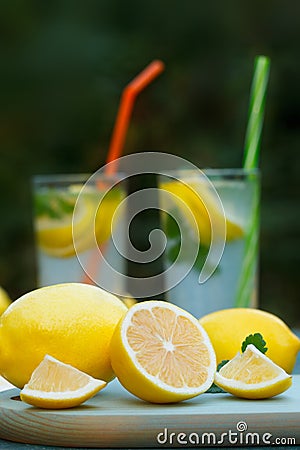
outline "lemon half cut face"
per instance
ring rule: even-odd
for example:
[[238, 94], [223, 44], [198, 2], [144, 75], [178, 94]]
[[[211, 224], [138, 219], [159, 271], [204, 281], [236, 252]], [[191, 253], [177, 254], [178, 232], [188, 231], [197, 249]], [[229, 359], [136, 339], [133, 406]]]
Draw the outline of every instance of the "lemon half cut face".
[[215, 352], [205, 331], [196, 319], [186, 311], [168, 302], [151, 300], [137, 303], [131, 307], [118, 323], [113, 334], [110, 345], [110, 356], [113, 369], [121, 384], [134, 395], [146, 401], [154, 403], [171, 403], [192, 398], [204, 392], [211, 386], [216, 368]]

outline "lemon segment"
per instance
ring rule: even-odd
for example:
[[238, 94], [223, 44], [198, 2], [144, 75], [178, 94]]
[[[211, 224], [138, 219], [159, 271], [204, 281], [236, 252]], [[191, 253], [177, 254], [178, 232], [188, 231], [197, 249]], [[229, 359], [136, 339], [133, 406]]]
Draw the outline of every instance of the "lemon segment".
[[260, 333], [267, 343], [269, 358], [276, 364], [283, 368], [287, 373], [292, 373], [300, 347], [300, 340], [280, 318], [268, 312], [253, 308], [229, 308], [208, 314], [199, 319], [200, 324], [204, 327], [210, 338], [216, 353], [218, 364], [223, 360], [229, 360], [233, 358], [240, 349], [243, 341], [249, 334]]
[[[202, 183], [190, 182], [189, 180], [188, 184], [178, 181], [161, 182], [160, 188], [174, 195], [172, 197], [172, 201], [176, 204], [179, 209], [182, 209], [182, 200], [191, 211], [194, 219], [193, 221], [189, 215], [184, 215], [195, 235], [196, 236], [200, 235], [200, 240], [204, 245], [209, 246], [211, 242], [212, 218], [215, 225], [214, 229], [217, 238], [223, 238], [224, 219], [226, 226], [226, 240], [229, 241], [243, 237], [244, 233], [240, 225], [235, 223], [224, 216], [224, 214], [217, 204], [212, 194], [207, 187]], [[195, 229], [195, 221], [196, 223], [198, 229]], [[177, 196], [179, 200], [175, 200]]]
[[31, 405], [42, 408], [53, 409], [71, 408], [79, 405], [90, 398], [106, 386], [106, 381], [98, 380], [71, 366], [63, 363], [48, 355], [47, 354], [40, 364], [33, 372], [29, 381], [20, 392], [20, 396], [21, 400]]
[[238, 353], [235, 357], [222, 367], [215, 375], [215, 383], [224, 390], [238, 397], [252, 399], [259, 399], [272, 397], [280, 394], [287, 390], [292, 385], [292, 377], [285, 372], [282, 368], [272, 362], [272, 360], [258, 350], [254, 345], [250, 344], [242, 354]]
[[75, 255], [75, 250], [73, 242], [73, 226], [77, 236], [81, 236], [76, 242], [77, 251], [83, 251], [91, 246], [93, 242], [93, 234], [92, 221], [94, 209], [91, 201], [86, 200], [82, 206], [80, 213], [72, 224], [73, 214], [68, 214], [59, 219], [51, 219], [47, 217], [42, 217], [37, 219], [37, 237], [38, 245], [42, 248], [44, 252], [51, 256], [62, 257], [67, 257]]
[[91, 246], [93, 242], [93, 217], [95, 210], [93, 203], [87, 196], [81, 204], [77, 214], [73, 221], [73, 210], [77, 196], [71, 193], [63, 195], [68, 197], [68, 202], [72, 212], [61, 214], [59, 217], [55, 218], [44, 215], [36, 218], [36, 230], [37, 242], [40, 248], [46, 253], [51, 256], [62, 257], [67, 257], [72, 256], [76, 253], [73, 242], [73, 226], [77, 237], [76, 246], [79, 251], [83, 251]]
[[121, 384], [130, 392], [143, 400], [155, 403], [163, 403], [176, 402], [196, 396], [204, 392], [211, 386], [216, 368], [215, 353], [207, 335], [196, 319], [186, 311], [170, 303], [158, 301], [144, 301], [131, 307], [117, 326], [112, 338], [110, 349], [112, 367]]
[[101, 379], [107, 382], [115, 377], [110, 362], [109, 348], [111, 337], [118, 322], [128, 309], [120, 299], [98, 287], [80, 283], [66, 283], [37, 289], [24, 295], [10, 305], [2, 315], [0, 319], [0, 374], [8, 381], [21, 389], [29, 380], [33, 371], [47, 354], [51, 355], [64, 363], [69, 364], [95, 378]]
[[9, 296], [5, 290], [1, 287], [0, 288], [0, 315], [6, 310], [11, 303], [11, 300]]
[[77, 198], [77, 193], [72, 191], [65, 193], [56, 193], [55, 196], [62, 195], [65, 201], [68, 205], [68, 212], [60, 212], [59, 217], [52, 217], [44, 214], [36, 218], [36, 230], [37, 242], [40, 248], [48, 255], [61, 258], [74, 256], [76, 253], [80, 253], [93, 247], [96, 242], [99, 247], [109, 239], [112, 230], [113, 216], [124, 195], [123, 191], [120, 188], [110, 189], [106, 195], [101, 191], [90, 191], [80, 196], [80, 201], [76, 207], [76, 214], [73, 214]]

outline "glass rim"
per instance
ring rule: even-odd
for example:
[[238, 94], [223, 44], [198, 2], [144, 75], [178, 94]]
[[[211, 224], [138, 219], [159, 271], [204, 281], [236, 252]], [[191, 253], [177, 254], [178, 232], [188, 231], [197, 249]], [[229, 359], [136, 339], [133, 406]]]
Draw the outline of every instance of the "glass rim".
[[193, 169], [177, 168], [175, 169], [171, 169], [164, 172], [163, 176], [168, 176], [173, 177], [176, 173], [179, 178], [181, 173], [181, 177], [189, 173], [196, 173], [198, 172], [203, 174], [209, 178], [214, 177], [232, 178], [232, 179], [236, 178], [240, 178], [244, 177], [253, 176], [259, 177], [261, 172], [259, 168], [248, 169], [242, 168], [197, 168]]
[[212, 175], [214, 176], [218, 175], [225, 176], [238, 176], [259, 175], [260, 173], [260, 169], [258, 168], [246, 169], [248, 168], [202, 168], [204, 169], [200, 169], [204, 174], [208, 176]]
[[43, 184], [66, 183], [64, 184], [73, 183], [86, 183], [93, 175], [97, 181], [97, 179], [112, 180], [116, 181], [122, 179], [122, 172], [116, 172], [112, 174], [108, 174], [102, 173], [95, 176], [95, 173], [68, 173], [46, 174], [36, 174], [31, 177], [33, 185]]

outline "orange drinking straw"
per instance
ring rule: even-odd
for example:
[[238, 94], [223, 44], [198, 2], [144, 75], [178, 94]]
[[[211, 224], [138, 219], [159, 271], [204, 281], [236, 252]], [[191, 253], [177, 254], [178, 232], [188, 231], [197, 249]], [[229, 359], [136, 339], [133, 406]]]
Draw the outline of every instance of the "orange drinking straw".
[[[126, 86], [123, 91], [112, 135], [109, 149], [106, 161], [108, 163], [115, 161], [121, 156], [124, 146], [126, 136], [135, 100], [138, 94], [160, 74], [164, 69], [164, 63], [159, 60], [154, 60]], [[94, 284], [93, 279], [87, 274], [91, 273], [94, 275], [99, 263], [98, 258], [98, 253], [94, 252], [88, 263], [88, 270], [84, 275], [82, 281], [83, 283]], [[116, 170], [116, 164], [110, 164], [105, 171], [106, 174], [113, 174]], [[105, 247], [105, 243], [102, 248], [103, 250]]]
[[[159, 60], [154, 60], [124, 88], [119, 107], [107, 157], [106, 163], [109, 163], [117, 159], [121, 156], [123, 149], [126, 135], [135, 100], [138, 94], [160, 74], [164, 69], [164, 64]], [[116, 169], [115, 165], [110, 165], [105, 173], [112, 174]]]

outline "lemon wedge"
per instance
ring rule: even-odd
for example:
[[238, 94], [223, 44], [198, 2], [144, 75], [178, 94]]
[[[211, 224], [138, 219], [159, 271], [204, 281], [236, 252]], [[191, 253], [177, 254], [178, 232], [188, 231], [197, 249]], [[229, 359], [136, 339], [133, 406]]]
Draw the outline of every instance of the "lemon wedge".
[[258, 350], [254, 345], [250, 344], [242, 354], [238, 353], [235, 357], [222, 367], [215, 375], [215, 383], [224, 390], [238, 397], [250, 399], [260, 399], [272, 397], [280, 394], [287, 390], [292, 385], [292, 377], [265, 355]]
[[47, 354], [42, 361], [33, 372], [29, 381], [20, 392], [20, 396], [21, 400], [29, 404], [40, 408], [55, 409], [60, 409], [73, 407], [79, 405], [94, 395], [106, 386], [106, 382], [102, 380], [98, 380], [92, 377], [70, 365], [63, 363]]
[[111, 364], [116, 375], [123, 386], [130, 392], [143, 400], [155, 403], [163, 403], [176, 402], [194, 397], [206, 391], [212, 384], [216, 367], [216, 360], [214, 350], [206, 333], [197, 320], [192, 315], [180, 308], [170, 303], [154, 300], [137, 303], [130, 308], [124, 317], [118, 324], [113, 335], [110, 348]]

